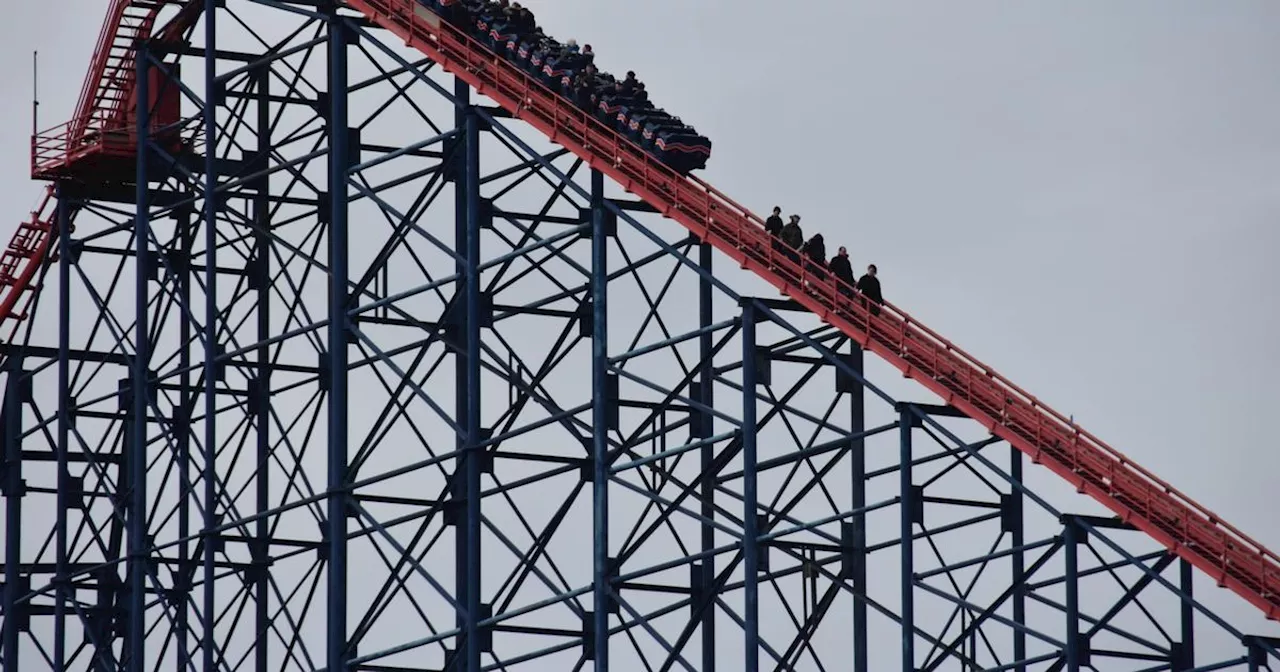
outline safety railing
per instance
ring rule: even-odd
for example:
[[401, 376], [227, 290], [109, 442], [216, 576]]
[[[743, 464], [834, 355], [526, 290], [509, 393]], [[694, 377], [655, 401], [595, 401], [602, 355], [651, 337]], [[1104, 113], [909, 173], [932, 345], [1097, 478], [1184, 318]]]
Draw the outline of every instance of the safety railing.
[[1280, 618], [1280, 557], [1089, 433], [892, 304], [884, 303], [873, 313], [853, 289], [827, 273], [815, 274], [773, 246], [760, 218], [701, 180], [679, 175], [588, 113], [554, 92], [414, 0], [349, 0], [349, 4], [437, 60], [439, 64], [560, 144], [566, 146], [668, 216], [762, 275], [829, 321], [841, 326], [864, 347], [875, 351], [1010, 442], [1175, 551], [1265, 612], [1268, 618]]
[[40, 204], [31, 214], [31, 220], [20, 224], [9, 244], [0, 254], [0, 329], [12, 322], [12, 326], [3, 336], [4, 342], [11, 342], [35, 294], [32, 284], [47, 256], [54, 236], [54, 217], [56, 201], [53, 197], [53, 187], [47, 188]]

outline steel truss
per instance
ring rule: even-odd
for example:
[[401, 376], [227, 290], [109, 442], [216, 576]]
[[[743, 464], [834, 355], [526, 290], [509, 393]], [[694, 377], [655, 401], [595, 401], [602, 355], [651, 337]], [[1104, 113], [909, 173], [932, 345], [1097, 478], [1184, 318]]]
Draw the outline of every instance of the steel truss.
[[503, 113], [350, 14], [267, 0], [208, 9], [186, 48], [170, 53], [143, 48], [138, 80], [146, 93], [148, 68], [182, 75], [185, 147], [153, 142], [138, 158], [135, 184], [58, 184], [59, 244], [23, 344], [4, 348], [4, 669], [381, 670], [616, 669], [1263, 670], [1276, 642], [1241, 634], [1192, 599], [1191, 568], [1114, 520], [1061, 512], [1023, 484], [1021, 455], [941, 405], [896, 400], [867, 380], [861, 351], [790, 303], [732, 290], [746, 279], [716, 263], [712, 251], [557, 148], [505, 124]]

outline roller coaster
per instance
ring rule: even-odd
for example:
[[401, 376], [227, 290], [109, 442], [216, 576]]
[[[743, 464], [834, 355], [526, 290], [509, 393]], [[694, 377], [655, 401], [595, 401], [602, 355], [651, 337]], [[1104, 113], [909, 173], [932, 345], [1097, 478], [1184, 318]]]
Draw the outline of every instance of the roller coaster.
[[[3, 670], [416, 670], [591, 669], [1114, 670], [1272, 670], [1280, 640], [1235, 629], [1194, 594], [1195, 569], [1270, 620], [1280, 619], [1280, 557], [890, 302], [871, 308], [830, 274], [817, 274], [773, 246], [760, 217], [701, 178], [711, 140], [525, 27], [517, 30], [477, 4], [408, 0], [112, 0], [72, 120], [32, 137], [32, 177], [49, 183], [43, 200], [0, 258], [4, 451]], [[1036, 493], [1026, 462], [1060, 478], [1080, 494], [1072, 514]], [[870, 352], [933, 398], [899, 400], [874, 383]], [[385, 121], [392, 107], [416, 122]]]

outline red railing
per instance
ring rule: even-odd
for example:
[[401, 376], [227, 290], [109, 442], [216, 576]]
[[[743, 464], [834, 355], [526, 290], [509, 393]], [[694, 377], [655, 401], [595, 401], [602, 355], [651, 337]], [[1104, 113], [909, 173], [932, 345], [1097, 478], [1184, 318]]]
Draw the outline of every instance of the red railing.
[[1280, 558], [1155, 476], [890, 303], [872, 315], [851, 289], [837, 283], [828, 273], [816, 278], [789, 257], [773, 250], [759, 217], [701, 180], [680, 176], [626, 139], [412, 0], [348, 0], [348, 4], [438, 62], [441, 66], [575, 154], [739, 262], [943, 398], [1116, 513], [1262, 610], [1268, 619], [1280, 618]]
[[48, 186], [37, 210], [32, 211], [30, 220], [20, 224], [9, 244], [0, 254], [0, 287], [4, 290], [0, 297], [0, 329], [11, 320], [14, 326], [2, 335], [4, 342], [11, 342], [37, 292], [32, 282], [47, 257], [51, 243], [55, 237], [55, 203], [53, 186]]

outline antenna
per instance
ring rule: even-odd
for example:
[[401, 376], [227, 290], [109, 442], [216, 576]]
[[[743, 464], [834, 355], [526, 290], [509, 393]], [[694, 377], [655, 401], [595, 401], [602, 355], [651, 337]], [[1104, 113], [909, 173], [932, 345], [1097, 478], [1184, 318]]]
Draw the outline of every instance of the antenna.
[[33, 52], [32, 68], [33, 66], [33, 89], [32, 112], [32, 134], [33, 138], [39, 132], [38, 119], [38, 108], [39, 104], [38, 95], [38, 50]]

